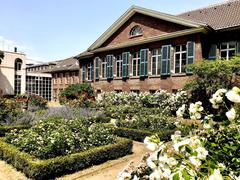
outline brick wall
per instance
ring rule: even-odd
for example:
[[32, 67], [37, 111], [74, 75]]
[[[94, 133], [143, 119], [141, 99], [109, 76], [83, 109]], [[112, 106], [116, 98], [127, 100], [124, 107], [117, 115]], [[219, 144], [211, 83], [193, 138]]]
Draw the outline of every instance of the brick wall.
[[[102, 46], [103, 47], [117, 44], [122, 43], [128, 41], [132, 41], [141, 39], [145, 39], [145, 38], [164, 34], [174, 32], [181, 30], [187, 29], [189, 27], [187, 27], [169, 22], [162, 20], [150, 17], [140, 14], [137, 13], [128, 20], [122, 27], [118, 29], [118, 31], [113, 34]], [[132, 38], [131, 38], [129, 34], [132, 28], [137, 25], [140, 25], [141, 29], [142, 27], [143, 34], [144, 35]]]

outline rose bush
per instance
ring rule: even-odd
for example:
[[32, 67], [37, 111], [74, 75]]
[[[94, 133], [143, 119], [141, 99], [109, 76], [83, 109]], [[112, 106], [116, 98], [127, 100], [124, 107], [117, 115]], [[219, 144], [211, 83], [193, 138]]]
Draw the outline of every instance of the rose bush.
[[[240, 88], [235, 87], [231, 90], [219, 90], [214, 94], [210, 100], [212, 106], [216, 107], [225, 121], [219, 123], [213, 121], [214, 115], [206, 113], [200, 102], [192, 103], [188, 110], [192, 119], [199, 119], [204, 116], [203, 125], [203, 129], [199, 129], [190, 133], [187, 137], [182, 137], [180, 131], [176, 131], [171, 137], [172, 141], [167, 143], [161, 142], [157, 136], [146, 137], [144, 141], [149, 149], [153, 152], [144, 157], [142, 163], [137, 167], [132, 166], [131, 164], [128, 166], [119, 174], [118, 179], [132, 179], [136, 180], [141, 179], [148, 179], [152, 180], [169, 179], [177, 180], [184, 179], [207, 179], [211, 180], [236, 179], [240, 179], [240, 128], [240, 102], [238, 101], [240, 98]], [[182, 119], [187, 110], [187, 106], [183, 105], [177, 112], [178, 118]]]
[[40, 122], [29, 129], [21, 130], [20, 131], [14, 130], [6, 134], [6, 142], [10, 143], [16, 146], [20, 150], [24, 151], [39, 158], [44, 159], [65, 155], [89, 149], [89, 148], [113, 143], [115, 142], [114, 137], [110, 129], [105, 127], [100, 124], [96, 124], [88, 119], [82, 118], [83, 119], [69, 120], [67, 121], [61, 118], [50, 118]]
[[175, 94], [168, 93], [168, 92], [164, 90], [160, 90], [152, 94], [148, 92], [141, 93], [139, 94], [131, 92], [132, 93], [119, 92], [121, 93], [111, 92], [103, 92], [97, 102], [97, 105], [104, 108], [109, 107], [121, 105], [126, 105], [138, 107], [157, 108], [164, 110], [174, 111], [175, 114], [175, 112], [182, 104], [186, 104], [188, 101], [188, 96], [186, 92], [184, 91], [179, 91]]

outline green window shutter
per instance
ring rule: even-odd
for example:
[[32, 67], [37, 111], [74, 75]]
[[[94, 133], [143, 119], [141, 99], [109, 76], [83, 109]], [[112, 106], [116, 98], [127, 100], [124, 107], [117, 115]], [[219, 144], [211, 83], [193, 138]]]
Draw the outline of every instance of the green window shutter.
[[86, 65], [83, 65], [82, 68], [82, 80], [85, 81], [86, 79]]
[[239, 56], [240, 54], [240, 42], [237, 42], [237, 50], [236, 52]]
[[148, 76], [148, 54], [149, 50], [147, 49], [144, 49], [140, 50], [140, 77], [144, 77]]
[[107, 79], [113, 79], [113, 55], [107, 55]]
[[170, 75], [170, 68], [171, 52], [171, 45], [165, 45], [163, 46], [162, 47], [162, 51], [161, 66], [161, 74], [162, 76], [166, 75]]
[[[187, 64], [193, 64], [195, 60], [195, 42], [190, 41], [188, 42], [187, 43]], [[192, 74], [192, 70], [190, 69], [186, 69], [186, 73], [188, 74]]]
[[99, 80], [99, 76], [100, 70], [99, 72], [100, 66], [100, 59], [101, 58], [97, 57], [95, 59], [95, 79], [98, 80]]
[[122, 57], [123, 61], [122, 65], [122, 69], [123, 73], [122, 71], [122, 77], [125, 78], [129, 77], [129, 61], [130, 53], [128, 52], [124, 52], [123, 54], [122, 52]]
[[217, 51], [217, 45], [216, 44], [212, 44], [210, 48], [209, 55], [208, 59], [211, 60], [216, 60], [217, 54], [216, 55]]

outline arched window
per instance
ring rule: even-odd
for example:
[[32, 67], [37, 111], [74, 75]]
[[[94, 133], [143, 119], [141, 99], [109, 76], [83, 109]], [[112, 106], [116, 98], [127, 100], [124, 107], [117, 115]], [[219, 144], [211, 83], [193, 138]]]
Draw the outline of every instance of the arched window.
[[21, 70], [22, 62], [22, 60], [18, 58], [15, 60], [15, 71]]
[[142, 35], [143, 31], [142, 33], [142, 28], [138, 25], [137, 25], [133, 27], [130, 32], [130, 36], [132, 37]]

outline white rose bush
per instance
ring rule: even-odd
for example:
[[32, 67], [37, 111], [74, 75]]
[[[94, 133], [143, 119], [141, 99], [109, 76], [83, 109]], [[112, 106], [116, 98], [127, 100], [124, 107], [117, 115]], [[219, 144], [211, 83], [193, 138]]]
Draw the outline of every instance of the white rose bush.
[[[230, 90], [224, 89], [217, 90], [212, 96], [209, 101], [211, 104], [213, 109], [217, 110], [217, 114], [210, 114], [203, 109], [202, 102], [190, 103], [189, 107], [185, 104], [181, 105], [176, 112], [177, 118], [179, 121], [185, 117], [189, 117], [194, 120], [202, 120], [203, 126], [200, 128], [191, 132], [188, 136], [183, 137], [180, 131], [176, 131], [171, 137], [171, 141], [162, 143], [157, 135], [145, 138], [144, 142], [150, 151], [147, 155], [144, 156], [141, 163], [136, 167], [132, 166], [131, 164], [121, 171], [116, 179], [129, 180], [160, 180], [164, 179], [181, 180], [196, 180], [194, 179], [218, 180], [229, 179], [240, 180], [240, 96], [240, 88], [235, 87]], [[221, 122], [213, 122], [214, 116], [221, 114], [225, 120]]]

